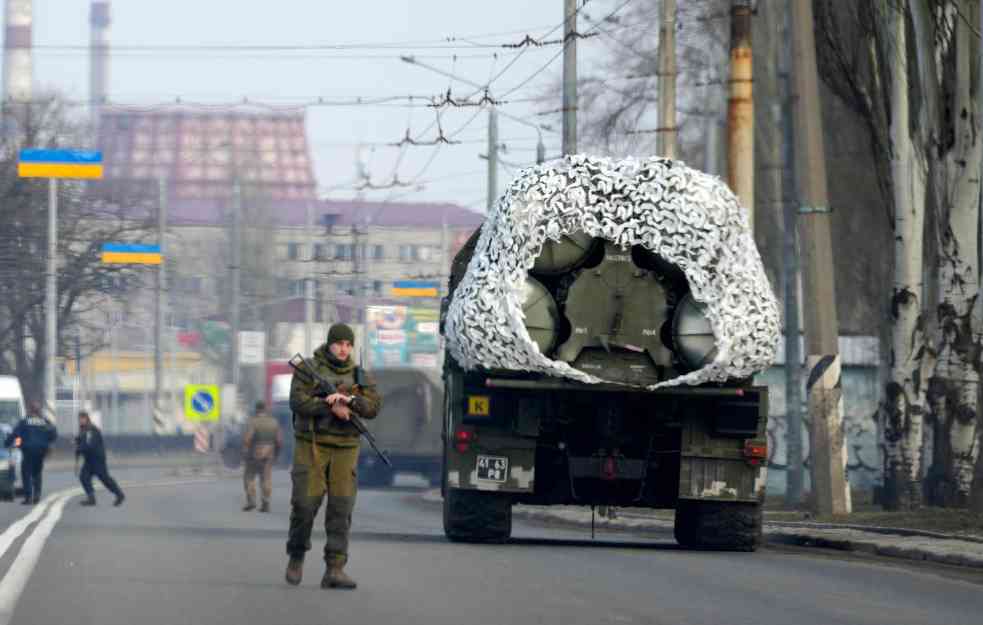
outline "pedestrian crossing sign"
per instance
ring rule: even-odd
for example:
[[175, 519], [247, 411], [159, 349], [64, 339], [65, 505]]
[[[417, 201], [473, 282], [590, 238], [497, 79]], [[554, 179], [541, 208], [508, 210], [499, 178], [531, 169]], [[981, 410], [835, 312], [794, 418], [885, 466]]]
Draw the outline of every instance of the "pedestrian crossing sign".
[[220, 393], [218, 385], [186, 385], [184, 397], [184, 411], [186, 419], [193, 422], [208, 421], [218, 421], [220, 414]]

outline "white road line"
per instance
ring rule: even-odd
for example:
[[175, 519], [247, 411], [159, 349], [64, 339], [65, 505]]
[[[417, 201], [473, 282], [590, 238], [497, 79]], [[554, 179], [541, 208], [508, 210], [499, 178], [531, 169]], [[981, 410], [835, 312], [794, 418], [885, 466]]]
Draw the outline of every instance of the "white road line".
[[0, 536], [0, 558], [4, 557], [3, 556], [10, 547], [23, 533], [26, 529], [40, 518], [46, 511], [53, 501], [62, 495], [65, 491], [59, 491], [47, 497], [37, 505], [26, 515], [10, 525], [6, 531]]
[[17, 557], [0, 583], [0, 625], [9, 625], [17, 603], [37, 563], [45, 543], [63, 513], [66, 503], [73, 497], [83, 492], [79, 487], [55, 495], [55, 499], [46, 510], [46, 514], [38, 525], [25, 541]]
[[[28, 580], [32, 574], [46, 542], [63, 513], [65, 505], [74, 497], [85, 493], [81, 488], [76, 487], [59, 491], [48, 496], [29, 513], [11, 525], [0, 537], [0, 559], [24, 531], [41, 517], [42, 520], [28, 537], [7, 572], [0, 581], [0, 625], [9, 625], [15, 608]], [[140, 488], [170, 486], [209, 482], [211, 480], [191, 479], [136, 483], [127, 484], [127, 486]]]

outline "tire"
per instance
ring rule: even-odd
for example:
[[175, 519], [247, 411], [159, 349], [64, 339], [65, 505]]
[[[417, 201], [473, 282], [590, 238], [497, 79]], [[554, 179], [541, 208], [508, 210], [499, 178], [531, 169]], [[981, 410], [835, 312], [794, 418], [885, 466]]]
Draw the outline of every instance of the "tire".
[[502, 543], [507, 541], [511, 535], [512, 523], [511, 497], [505, 493], [473, 491], [448, 488], [443, 499], [443, 517], [444, 531], [447, 538], [455, 542], [480, 543]]
[[683, 547], [695, 549], [754, 552], [762, 543], [762, 516], [760, 504], [707, 501], [680, 501], [677, 506], [674, 527], [674, 534], [677, 541]]

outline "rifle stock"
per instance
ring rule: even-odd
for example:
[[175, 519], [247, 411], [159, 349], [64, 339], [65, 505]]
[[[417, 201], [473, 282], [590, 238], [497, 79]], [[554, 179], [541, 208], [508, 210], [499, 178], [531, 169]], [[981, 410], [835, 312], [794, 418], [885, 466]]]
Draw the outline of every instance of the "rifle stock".
[[[289, 366], [308, 383], [313, 383], [316, 387], [316, 395], [326, 397], [337, 392], [336, 386], [321, 376], [302, 355], [297, 353], [288, 362]], [[366, 440], [372, 448], [387, 466], [393, 467], [386, 451], [380, 449], [375, 438], [365, 425], [361, 418], [353, 410], [349, 421]], [[352, 406], [354, 399], [347, 405]]]

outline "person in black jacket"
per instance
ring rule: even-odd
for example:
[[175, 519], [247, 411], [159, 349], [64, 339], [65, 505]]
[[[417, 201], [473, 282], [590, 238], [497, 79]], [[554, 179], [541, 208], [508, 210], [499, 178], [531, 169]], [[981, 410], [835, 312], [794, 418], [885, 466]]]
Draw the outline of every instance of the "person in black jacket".
[[88, 497], [80, 503], [84, 506], [96, 506], [92, 477], [97, 477], [106, 488], [116, 496], [113, 506], [120, 506], [126, 497], [116, 482], [109, 474], [106, 459], [106, 455], [101, 432], [91, 421], [89, 415], [85, 410], [78, 413], [79, 433], [76, 439], [76, 459], [80, 456], [85, 460], [79, 475], [79, 480]]
[[24, 491], [24, 505], [37, 504], [40, 500], [42, 485], [42, 476], [44, 460], [51, 445], [57, 437], [57, 431], [53, 423], [42, 416], [41, 407], [37, 402], [30, 402], [28, 416], [20, 420], [5, 442], [5, 446], [18, 445], [22, 452], [22, 480]]

